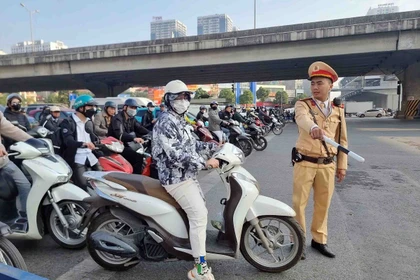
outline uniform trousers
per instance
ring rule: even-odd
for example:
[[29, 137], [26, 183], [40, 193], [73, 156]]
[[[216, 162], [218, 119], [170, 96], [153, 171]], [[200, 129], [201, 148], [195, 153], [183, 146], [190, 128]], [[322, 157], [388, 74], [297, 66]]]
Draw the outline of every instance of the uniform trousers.
[[306, 235], [305, 209], [309, 198], [311, 188], [313, 187], [314, 195], [314, 212], [312, 220], [311, 231], [313, 240], [322, 244], [327, 244], [327, 237], [328, 233], [327, 229], [328, 211], [334, 190], [335, 176], [336, 167], [334, 162], [327, 165], [319, 164], [311, 164], [304, 161], [302, 162], [295, 163], [294, 168], [293, 191], [293, 208], [296, 213], [296, 219], [300, 224]]

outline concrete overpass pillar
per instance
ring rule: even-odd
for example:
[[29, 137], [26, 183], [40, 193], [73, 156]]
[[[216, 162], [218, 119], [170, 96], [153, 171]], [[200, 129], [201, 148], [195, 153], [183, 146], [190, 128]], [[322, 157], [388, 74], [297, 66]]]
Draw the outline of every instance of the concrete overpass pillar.
[[130, 87], [126, 85], [116, 85], [97, 82], [91, 82], [86, 85], [86, 88], [90, 90], [94, 95], [95, 93], [95, 97], [115, 97], [119, 94], [123, 92]]
[[402, 83], [402, 97], [401, 111], [399, 116], [408, 119], [412, 119], [417, 116], [420, 116], [420, 81], [420, 63], [418, 62], [409, 66], [408, 66], [402, 74], [398, 75], [398, 77]]

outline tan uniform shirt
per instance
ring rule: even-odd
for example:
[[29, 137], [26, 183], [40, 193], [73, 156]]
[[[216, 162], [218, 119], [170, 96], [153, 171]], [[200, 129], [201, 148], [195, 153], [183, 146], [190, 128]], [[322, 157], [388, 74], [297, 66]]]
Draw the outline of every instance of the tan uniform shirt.
[[[295, 117], [299, 130], [299, 134], [296, 146], [297, 150], [303, 155], [317, 158], [322, 157], [328, 157], [327, 153], [321, 141], [317, 139], [312, 139], [310, 132], [311, 128], [316, 125], [310, 112], [312, 110], [316, 119], [317, 125], [325, 132], [326, 136], [338, 142], [340, 125], [339, 125], [341, 121], [341, 131], [340, 144], [344, 147], [348, 147], [347, 138], [347, 131], [344, 112], [344, 109], [333, 105], [331, 101], [329, 113], [327, 116], [320, 110], [315, 102], [311, 97], [307, 99], [299, 100], [295, 105]], [[337, 169], [347, 169], [347, 154], [340, 152], [337, 159]], [[322, 168], [323, 164], [317, 164], [306, 161], [301, 162], [306, 166]], [[330, 156], [337, 155], [337, 149], [327, 144], [327, 147], [330, 153]]]

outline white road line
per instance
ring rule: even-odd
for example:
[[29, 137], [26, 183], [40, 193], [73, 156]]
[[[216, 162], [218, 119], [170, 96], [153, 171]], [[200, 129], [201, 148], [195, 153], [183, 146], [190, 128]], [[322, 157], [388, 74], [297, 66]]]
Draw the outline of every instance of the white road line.
[[96, 264], [92, 258], [89, 257], [84, 260], [72, 268], [64, 274], [57, 278], [57, 280], [80, 280], [84, 279], [95, 280], [107, 280], [112, 278], [117, 272], [108, 271]]

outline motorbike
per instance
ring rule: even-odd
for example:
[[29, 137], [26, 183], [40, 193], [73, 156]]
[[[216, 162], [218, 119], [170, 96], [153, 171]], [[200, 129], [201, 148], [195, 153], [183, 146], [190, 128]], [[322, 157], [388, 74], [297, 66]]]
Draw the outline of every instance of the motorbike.
[[100, 151], [102, 153], [98, 157], [99, 162], [104, 171], [119, 171], [130, 174], [133, 173], [133, 166], [120, 154], [124, 151], [124, 146], [122, 142], [118, 140], [113, 137], [106, 137], [95, 144], [96, 148], [96, 151]]
[[246, 133], [250, 135], [253, 141], [253, 148], [258, 151], [262, 151], [266, 149], [268, 143], [265, 137], [262, 135], [263, 133], [262, 129], [257, 126], [254, 121], [253, 121], [249, 119], [244, 123], [244, 128]]
[[217, 144], [219, 144], [214, 138], [211, 132], [207, 129], [202, 121], [197, 121], [195, 130], [194, 131], [194, 132], [197, 136], [199, 141], [207, 142], [211, 142]]
[[12, 233], [8, 238], [32, 240], [42, 239], [46, 231], [45, 226], [55, 242], [64, 248], [77, 249], [83, 248], [86, 243], [86, 236], [77, 229], [84, 215], [86, 206], [82, 201], [90, 195], [73, 184], [69, 183], [73, 171], [60, 156], [53, 154], [53, 149], [45, 139], [39, 139], [31, 138], [24, 142], [18, 142], [10, 146], [8, 155], [28, 177], [32, 185], [27, 199], [27, 220], [19, 217], [16, 207], [16, 198], [18, 194], [16, 184], [5, 170], [0, 170], [0, 220], [10, 226]]
[[27, 271], [27, 267], [25, 262], [22, 256], [18, 250], [6, 237], [12, 234], [9, 226], [1, 222], [0, 223], [0, 263], [5, 265], [12, 266], [19, 269]]
[[[193, 260], [189, 237], [189, 223], [186, 214], [180, 206], [157, 180], [141, 175], [91, 171], [84, 174], [99, 196], [84, 200], [90, 203], [90, 207], [83, 220], [82, 227], [88, 226], [88, 251], [93, 260], [106, 269], [120, 271], [127, 270], [137, 265], [141, 260], [150, 261]], [[240, 252], [249, 263], [264, 272], [281, 272], [291, 268], [300, 260], [305, 243], [305, 237], [300, 226], [294, 218], [295, 214], [294, 210], [283, 202], [260, 195], [260, 186], [256, 179], [245, 169], [241, 166], [245, 160], [244, 152], [228, 142], [212, 156], [219, 161], [218, 172], [227, 192], [226, 198], [222, 198], [220, 202], [223, 207], [223, 221], [212, 221], [215, 230], [207, 230], [207, 260], [218, 260], [236, 259]]]
[[[229, 120], [227, 125], [222, 125], [227, 127], [228, 128], [230, 133], [228, 137], [228, 142], [233, 144], [241, 149], [244, 153], [247, 158], [252, 152], [253, 148], [253, 142], [250, 135], [243, 132], [239, 126], [238, 122], [233, 120]], [[212, 133], [213, 137], [217, 143], [218, 142], [219, 142], [218, 136], [216, 134]]]

